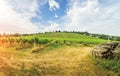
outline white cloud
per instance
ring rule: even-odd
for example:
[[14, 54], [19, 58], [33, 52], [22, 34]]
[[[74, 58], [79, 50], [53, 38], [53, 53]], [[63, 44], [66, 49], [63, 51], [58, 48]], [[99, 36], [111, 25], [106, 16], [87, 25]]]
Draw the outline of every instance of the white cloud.
[[54, 0], [50, 0], [48, 1], [49, 3], [49, 7], [50, 5], [49, 10], [51, 11], [55, 10], [60, 8], [60, 7], [59, 3]]
[[55, 14], [55, 18], [58, 18], [58, 16], [59, 15]]
[[[78, 2], [74, 2], [71, 7], [67, 10], [67, 16], [66, 14], [65, 18], [68, 19], [68, 23], [65, 24], [67, 29], [68, 26], [68, 30], [69, 29], [80, 31], [78, 30], [82, 31], [80, 30], [84, 31], [86, 26], [88, 24], [92, 21], [94, 20], [94, 18], [99, 10], [100, 9], [96, 6], [98, 6], [98, 2], [96, 0], [94, 1], [90, 1], [86, 2], [86, 3], [84, 7], [80, 6]], [[84, 27], [84, 30], [83, 29]]]
[[47, 27], [46, 27], [44, 31], [51, 32], [56, 31], [59, 25], [60, 24], [55, 23], [51, 23], [51, 25]]
[[38, 0], [38, 4], [41, 6], [46, 5], [44, 4], [48, 3], [48, 0]]
[[[16, 33], [14, 32], [23, 33], [29, 33], [45, 31], [54, 31], [59, 29], [60, 30], [71, 31], [75, 30], [76, 31], [85, 31], [97, 33], [102, 33], [116, 35], [120, 35], [119, 32], [120, 24], [119, 19], [120, 21], [120, 5], [119, 1], [111, 0], [110, 1], [111, 5], [110, 3], [109, 5], [109, 1], [104, 1], [101, 3], [102, 0], [66, 0], [69, 2], [68, 5], [69, 8], [66, 10], [66, 14], [63, 15], [65, 16], [61, 18], [60, 16], [59, 19], [57, 14], [54, 15], [55, 19], [56, 20], [51, 21], [51, 23], [48, 22], [50, 21], [46, 21], [46, 23], [42, 24], [41, 22], [37, 23], [32, 23], [31, 20], [32, 17], [38, 17], [38, 14], [37, 16], [36, 11], [40, 13], [41, 13], [40, 8], [47, 3], [49, 3], [49, 9], [50, 11], [54, 11], [56, 13], [57, 9], [61, 8], [60, 7], [60, 4], [54, 0], [0, 0], [0, 33], [6, 32], [7, 33]], [[51, 25], [47, 27], [47, 24], [49, 24]], [[39, 7], [39, 11], [38, 9]]]
[[70, 5], [69, 3], [70, 6], [66, 12], [67, 15], [62, 18], [64, 22], [63, 21], [64, 28], [65, 26], [64, 30], [68, 30], [72, 31], [70, 30], [83, 31], [87, 31], [95, 33], [102, 33], [116, 35], [120, 35], [118, 32], [119, 29], [117, 28], [120, 28], [120, 26], [117, 25], [120, 25], [119, 18], [120, 20], [120, 13], [119, 15], [120, 11], [119, 12], [120, 8], [120, 4], [115, 4], [107, 6], [103, 6], [104, 4], [105, 3], [100, 4], [99, 0], [88, 0], [80, 3], [80, 0], [76, 0], [76, 1], [71, 3]]
[[[36, 15], [35, 12], [37, 9], [38, 8], [36, 0], [31, 0], [29, 3], [29, 0], [13, 0], [15, 1], [9, 0], [0, 0], [0, 33], [4, 33], [2, 32], [9, 33], [17, 33], [15, 32], [22, 33], [29, 33], [38, 32], [39, 30], [36, 25], [33, 24], [30, 20], [32, 17]], [[23, 1], [25, 2], [22, 2]]]

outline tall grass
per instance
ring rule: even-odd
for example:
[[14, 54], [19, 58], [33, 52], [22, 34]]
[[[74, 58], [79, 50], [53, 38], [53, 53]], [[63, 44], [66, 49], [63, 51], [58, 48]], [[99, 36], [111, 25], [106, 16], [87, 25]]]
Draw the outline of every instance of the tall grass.
[[120, 59], [107, 59], [95, 58], [91, 57], [95, 65], [97, 65], [101, 66], [105, 69], [112, 71], [118, 75], [116, 76], [120, 76]]

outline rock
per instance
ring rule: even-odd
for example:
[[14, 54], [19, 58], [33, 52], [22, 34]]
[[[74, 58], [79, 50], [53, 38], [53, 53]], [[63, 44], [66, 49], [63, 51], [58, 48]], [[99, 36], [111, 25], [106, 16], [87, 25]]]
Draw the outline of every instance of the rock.
[[120, 56], [120, 42], [107, 42], [109, 43], [104, 43], [97, 46], [93, 48], [92, 53], [92, 54], [94, 57], [107, 58], [119, 58]]

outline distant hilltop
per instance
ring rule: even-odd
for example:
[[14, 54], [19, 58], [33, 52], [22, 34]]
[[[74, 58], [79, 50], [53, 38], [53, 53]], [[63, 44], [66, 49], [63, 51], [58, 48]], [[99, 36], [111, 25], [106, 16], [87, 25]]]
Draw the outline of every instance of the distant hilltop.
[[93, 37], [100, 38], [106, 40], [120, 41], [120, 36], [115, 36], [103, 34], [98, 34], [86, 32], [72, 31], [55, 31], [51, 32], [38, 33], [24, 34], [15, 33], [13, 34], [5, 34], [7, 33], [0, 34], [0, 37], [12, 37], [25, 36], [34, 35], [48, 33], [52, 33], [56, 32], [57, 34], [57, 32], [61, 33], [59, 32], [66, 33], [75, 33], [84, 35]]

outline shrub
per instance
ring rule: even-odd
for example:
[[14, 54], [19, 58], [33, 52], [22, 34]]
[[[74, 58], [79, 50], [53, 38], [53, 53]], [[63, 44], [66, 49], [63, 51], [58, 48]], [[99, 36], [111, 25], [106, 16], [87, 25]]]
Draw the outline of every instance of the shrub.
[[95, 65], [99, 65], [103, 67], [105, 69], [110, 70], [114, 72], [119, 76], [120, 76], [120, 60], [118, 59], [105, 59], [97, 58], [93, 58], [94, 62]]

